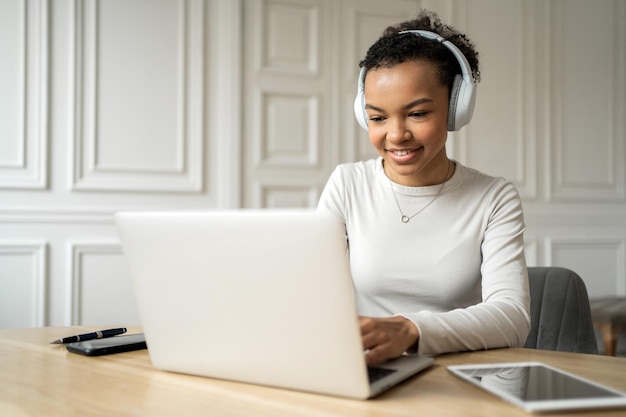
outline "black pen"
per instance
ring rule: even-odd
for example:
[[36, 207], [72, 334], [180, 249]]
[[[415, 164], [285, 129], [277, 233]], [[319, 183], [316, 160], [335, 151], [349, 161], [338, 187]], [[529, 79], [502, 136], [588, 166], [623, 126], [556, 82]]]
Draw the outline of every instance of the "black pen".
[[116, 328], [112, 329], [109, 329], [97, 331], [95, 332], [77, 335], [63, 338], [52, 341], [51, 344], [63, 344], [76, 342], [89, 340], [106, 338], [111, 337], [125, 333], [128, 330], [125, 328]]

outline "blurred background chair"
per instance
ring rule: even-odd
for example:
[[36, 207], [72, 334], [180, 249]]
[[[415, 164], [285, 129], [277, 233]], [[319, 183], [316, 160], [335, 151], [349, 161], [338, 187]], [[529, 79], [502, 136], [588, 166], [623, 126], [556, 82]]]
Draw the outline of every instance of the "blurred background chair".
[[524, 347], [537, 349], [596, 354], [598, 349], [591, 313], [588, 295], [585, 284], [579, 275], [569, 269], [558, 267], [528, 267], [531, 302], [531, 330]]
[[626, 297], [610, 296], [609, 297], [595, 298], [590, 299], [590, 303], [591, 311], [594, 327], [600, 330], [602, 334], [604, 354], [610, 356], [616, 356], [616, 350], [618, 337], [620, 332], [626, 330]]

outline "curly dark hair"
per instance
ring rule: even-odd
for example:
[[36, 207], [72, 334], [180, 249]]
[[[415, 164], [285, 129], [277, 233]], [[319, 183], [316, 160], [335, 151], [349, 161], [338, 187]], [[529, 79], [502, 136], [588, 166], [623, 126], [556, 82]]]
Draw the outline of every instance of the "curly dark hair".
[[443, 23], [435, 12], [425, 10], [421, 10], [415, 19], [403, 22], [385, 29], [382, 35], [369, 49], [365, 57], [358, 65], [367, 69], [388, 68], [411, 60], [427, 60], [437, 64], [442, 85], [446, 85], [451, 89], [456, 74], [461, 74], [461, 67], [453, 53], [441, 43], [412, 34], [398, 34], [399, 32], [409, 30], [426, 30], [436, 33], [456, 46], [465, 56], [471, 68], [473, 78], [477, 84], [480, 80], [479, 61], [478, 54], [473, 44], [465, 34], [459, 32], [452, 27]]

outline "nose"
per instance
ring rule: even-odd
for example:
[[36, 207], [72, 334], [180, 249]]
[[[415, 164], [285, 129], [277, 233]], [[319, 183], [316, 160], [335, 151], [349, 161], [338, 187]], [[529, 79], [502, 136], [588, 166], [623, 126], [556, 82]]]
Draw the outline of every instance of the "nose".
[[389, 124], [388, 122], [387, 140], [394, 143], [399, 143], [410, 139], [411, 133], [407, 128], [404, 119], [395, 118], [391, 119]]

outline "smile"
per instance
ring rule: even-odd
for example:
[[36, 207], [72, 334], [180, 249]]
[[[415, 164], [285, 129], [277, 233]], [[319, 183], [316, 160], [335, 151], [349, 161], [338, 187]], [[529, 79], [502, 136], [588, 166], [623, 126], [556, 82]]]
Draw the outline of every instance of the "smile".
[[415, 149], [405, 149], [403, 150], [388, 150], [388, 152], [390, 152], [397, 156], [405, 156], [417, 150]]

